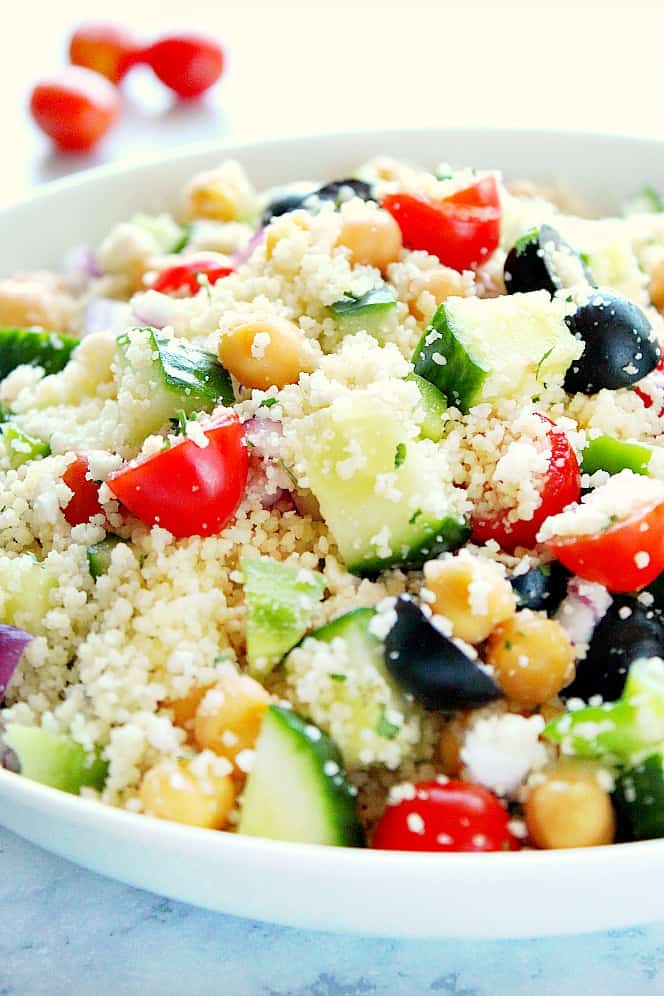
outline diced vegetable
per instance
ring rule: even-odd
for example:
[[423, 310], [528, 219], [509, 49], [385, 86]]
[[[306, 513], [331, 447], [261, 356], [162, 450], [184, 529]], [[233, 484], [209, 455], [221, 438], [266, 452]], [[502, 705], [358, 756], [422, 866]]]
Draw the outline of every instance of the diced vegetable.
[[242, 427], [235, 412], [229, 410], [217, 416], [205, 428], [206, 446], [188, 438], [137, 464], [130, 464], [113, 475], [107, 482], [110, 489], [131, 513], [151, 526], [157, 524], [179, 538], [195, 535], [208, 536], [220, 532], [233, 516], [245, 492], [248, 469], [248, 455]]
[[339, 752], [333, 743], [315, 727], [290, 710], [272, 705], [267, 710], [257, 744], [254, 762], [242, 798], [238, 833], [281, 840], [342, 846], [363, 846], [363, 835], [357, 816], [356, 798], [345, 777]]
[[420, 426], [420, 433], [423, 438], [436, 442], [440, 441], [443, 436], [443, 426], [442, 417], [447, 408], [447, 402], [445, 396], [431, 382], [414, 373], [405, 378], [415, 382], [420, 392], [421, 398], [420, 404], [423, 411], [423, 416]]
[[622, 696], [615, 702], [581, 708], [561, 714], [548, 723], [542, 735], [554, 743], [559, 744], [563, 753], [585, 758], [608, 758], [627, 763], [651, 746], [664, 741], [664, 660], [653, 658], [633, 661]]
[[24, 650], [34, 638], [31, 634], [22, 629], [5, 624], [0, 624], [0, 701], [4, 697]]
[[361, 574], [375, 572], [389, 566], [401, 564], [415, 565], [440, 552], [458, 547], [467, 536], [467, 525], [457, 511], [459, 496], [453, 487], [438, 476], [429, 443], [410, 439], [399, 415], [386, 402], [356, 390], [352, 395], [339, 397], [329, 407], [304, 418], [299, 425], [299, 434], [309, 486], [319, 502], [322, 514], [337, 542], [341, 555], [350, 571]]
[[309, 627], [313, 613], [324, 592], [326, 580], [319, 573], [281, 563], [265, 557], [242, 559], [242, 568], [247, 611], [246, 624], [247, 654], [250, 675], [260, 678], [266, 676], [282, 658], [301, 638]]
[[638, 840], [656, 838], [664, 836], [664, 780], [663, 755], [661, 749], [622, 773], [616, 783], [615, 791], [613, 796], [622, 830], [629, 838]]
[[63, 475], [62, 480], [74, 493], [63, 511], [65, 518], [72, 527], [87, 522], [93, 517], [104, 513], [99, 501], [99, 482], [92, 480], [90, 476], [88, 460], [83, 456], [79, 456], [68, 466]]
[[57, 373], [66, 366], [73, 351], [79, 343], [78, 339], [55, 332], [5, 327], [0, 329], [0, 379], [5, 377], [18, 366], [26, 364], [42, 367], [46, 374]]
[[223, 265], [216, 261], [207, 259], [189, 261], [170, 267], [161, 271], [152, 286], [153, 291], [169, 294], [183, 292], [193, 296], [205, 286], [211, 286], [234, 271], [231, 265]]
[[113, 551], [118, 544], [124, 542], [120, 537], [110, 534], [101, 541], [88, 547], [87, 552], [87, 560], [91, 575], [95, 579], [107, 573], [109, 568]]
[[610, 474], [615, 474], [627, 468], [637, 474], [647, 475], [649, 462], [652, 456], [652, 448], [632, 442], [626, 442], [607, 435], [601, 435], [590, 440], [583, 452], [582, 459], [582, 472], [592, 475], [600, 469]]
[[16, 557], [0, 556], [0, 619], [4, 623], [20, 627], [37, 637], [43, 633], [43, 618], [51, 607], [51, 595], [58, 582], [58, 577], [48, 561], [43, 563], [38, 562], [31, 554], [23, 553]]
[[10, 467], [15, 469], [32, 460], [47, 457], [51, 453], [49, 444], [42, 441], [23, 432], [10, 422], [6, 422], [2, 425], [1, 430], [7, 449]]
[[27, 778], [72, 794], [78, 794], [83, 787], [102, 789], [107, 776], [108, 764], [95, 753], [89, 753], [78, 743], [68, 737], [49, 733], [40, 728], [12, 723], [6, 726], [0, 735], [3, 745], [10, 748], [18, 760], [20, 774]]
[[465, 411], [481, 402], [492, 402], [502, 398], [526, 398], [539, 396], [544, 385], [561, 378], [570, 365], [580, 354], [582, 347], [567, 329], [560, 310], [544, 290], [527, 294], [517, 294], [489, 299], [471, 298], [452, 298], [441, 304], [415, 350], [413, 361], [416, 373], [432, 383], [446, 396], [448, 402]]
[[329, 310], [337, 321], [344, 334], [349, 334], [363, 329], [372, 334], [378, 334], [380, 330], [380, 323], [385, 317], [393, 312], [396, 306], [396, 300], [393, 289], [386, 284], [370, 291], [358, 298], [349, 295], [331, 305]]

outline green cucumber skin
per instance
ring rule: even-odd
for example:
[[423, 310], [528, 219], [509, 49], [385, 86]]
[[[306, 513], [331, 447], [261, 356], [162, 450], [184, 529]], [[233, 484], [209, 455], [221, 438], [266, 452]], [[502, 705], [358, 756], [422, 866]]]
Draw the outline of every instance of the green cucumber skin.
[[341, 299], [330, 306], [330, 310], [336, 318], [383, 314], [396, 306], [396, 299], [393, 292], [385, 286], [368, 292], [360, 298]]
[[73, 351], [80, 342], [77, 338], [50, 331], [38, 331], [13, 327], [0, 327], [0, 379], [3, 379], [17, 367], [26, 364], [42, 367], [47, 375], [59, 372], [67, 365]]
[[421, 403], [425, 415], [420, 425], [420, 437], [439, 443], [444, 434], [442, 417], [447, 409], [447, 402], [445, 397], [434, 384], [417, 374], [412, 372], [406, 379], [415, 383], [420, 391]]
[[[308, 637], [325, 642], [329, 642], [338, 637], [345, 637], [349, 635], [356, 635], [360, 631], [364, 640], [366, 634], [366, 627], [375, 614], [375, 610], [368, 607], [361, 607], [349, 611], [337, 617], [318, 629], [311, 632]], [[378, 647], [379, 642], [376, 638], [372, 637]]]
[[469, 537], [471, 531], [467, 521], [448, 516], [433, 525], [425, 525], [421, 540], [415, 544], [410, 545], [407, 549], [384, 558], [362, 558], [357, 561], [348, 562], [346, 566], [350, 573], [359, 576], [372, 577], [389, 568], [398, 567], [419, 568], [429, 559], [435, 558], [440, 554], [458, 549]]
[[151, 330], [153, 339], [158, 352], [163, 374], [164, 383], [179, 393], [184, 393], [190, 403], [206, 406], [218, 404], [231, 405], [235, 400], [230, 376], [213, 354], [168, 338], [156, 330]]
[[86, 552], [89, 569], [92, 576], [95, 579], [107, 573], [110, 565], [113, 550], [119, 543], [126, 542], [119, 537], [109, 535], [101, 541], [88, 547]]
[[13, 723], [8, 725], [2, 733], [2, 741], [14, 751], [18, 758], [22, 775], [29, 779], [72, 794], [79, 794], [81, 787], [103, 788], [108, 770], [108, 763], [102, 760], [98, 754], [88, 754], [82, 746], [68, 737], [49, 733], [38, 727], [24, 726]]
[[622, 773], [618, 779], [613, 797], [621, 826], [625, 835], [636, 840], [659, 838], [664, 834], [664, 775], [661, 755], [657, 753], [650, 756], [640, 763]]
[[652, 451], [649, 447], [634, 443], [625, 442], [606, 435], [602, 435], [591, 440], [583, 451], [582, 460], [582, 469], [584, 473], [591, 474], [601, 470], [613, 475], [625, 469], [631, 470], [635, 473], [648, 476], [649, 463], [652, 456]]
[[[261, 826], [260, 801], [252, 796], [252, 780], [255, 771], [260, 778], [261, 747], [270, 746], [269, 738], [275, 736], [288, 743], [295, 761], [300, 764], [303, 760], [309, 764], [307, 791], [312, 790], [318, 797], [318, 803], [324, 806], [324, 819], [328, 826], [328, 838], [325, 843], [335, 846], [363, 847], [365, 843], [364, 834], [357, 815], [357, 801], [343, 773], [343, 764], [340, 752], [331, 740], [295, 712], [273, 704], [267, 709], [263, 722], [263, 729], [257, 743], [254, 765], [248, 779], [243, 808], [238, 828], [238, 833], [277, 839], [296, 840], [286, 834], [278, 837], [271, 835], [269, 826]], [[338, 766], [339, 773], [331, 776], [325, 773], [324, 766], [330, 762]], [[278, 783], [271, 784], [275, 796], [279, 794], [280, 787]], [[265, 811], [269, 811], [273, 796], [267, 803]], [[309, 842], [300, 835], [297, 839], [304, 843]], [[287, 806], [290, 800], [283, 800], [283, 804]], [[301, 780], [301, 788], [306, 788]]]
[[[445, 397], [448, 404], [452, 404], [463, 412], [467, 412], [480, 396], [482, 386], [489, 372], [473, 362], [468, 353], [455, 336], [454, 329], [449, 321], [444, 302], [439, 307], [434, 315], [430, 325], [425, 331], [416, 348], [412, 359], [415, 373], [435, 386]], [[444, 362], [438, 363], [432, 358], [439, 355]]]
[[[0, 429], [6, 442], [10, 467], [15, 470], [27, 462], [49, 456], [51, 452], [50, 445], [21, 431], [9, 422], [4, 422]], [[14, 447], [14, 443], [30, 447], [27, 451]]]

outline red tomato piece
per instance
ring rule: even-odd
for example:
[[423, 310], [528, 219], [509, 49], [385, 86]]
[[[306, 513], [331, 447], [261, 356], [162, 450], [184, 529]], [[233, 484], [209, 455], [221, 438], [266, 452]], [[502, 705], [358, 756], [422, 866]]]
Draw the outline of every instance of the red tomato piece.
[[415, 796], [392, 805], [388, 804], [374, 832], [372, 847], [379, 849], [414, 851], [431, 851], [478, 852], [516, 850], [521, 846], [508, 827], [510, 816], [503, 804], [490, 790], [478, 784], [456, 781], [444, 782], [430, 781], [415, 784]]
[[199, 34], [181, 34], [162, 38], [144, 50], [141, 57], [153, 70], [160, 80], [182, 98], [193, 98], [199, 96], [213, 85], [221, 76], [224, 66], [224, 53], [222, 47], [213, 39]]
[[405, 245], [410, 249], [424, 250], [438, 257], [443, 264], [459, 271], [473, 268], [486, 261], [499, 245], [501, 211], [498, 190], [494, 176], [486, 176], [470, 187], [460, 191], [441, 201], [433, 202], [422, 197], [404, 193], [389, 194], [382, 199], [382, 207], [389, 211], [399, 224]]
[[89, 467], [87, 459], [83, 456], [79, 456], [67, 468], [62, 477], [63, 482], [72, 490], [73, 495], [63, 512], [66, 520], [72, 527], [89, 521], [93, 516], [104, 513], [99, 501], [99, 484], [93, 480], [89, 478]]
[[207, 283], [212, 285], [233, 272], [233, 267], [220, 265], [218, 261], [208, 260], [199, 260], [176, 265], [161, 271], [151, 288], [162, 293], [172, 294], [181, 291], [185, 291], [192, 296], [202, 288], [201, 276], [207, 278]]
[[43, 80], [34, 87], [30, 101], [30, 110], [37, 125], [64, 151], [85, 152], [95, 145], [114, 123], [119, 111], [119, 98], [115, 87], [102, 75], [80, 66], [69, 66], [51, 78]]
[[159, 525], [179, 538], [196, 535], [207, 536], [220, 532], [234, 514], [244, 494], [248, 469], [248, 454], [242, 426], [235, 412], [221, 414], [204, 432], [209, 442], [204, 448], [189, 438], [135, 465], [130, 465], [116, 473], [106, 483], [129, 512], [149, 525]]
[[[645, 408], [650, 408], [653, 404], [653, 397], [638, 384], [634, 388], [635, 393], [637, 394], [642, 401]], [[659, 387], [664, 387], [664, 354], [655, 368], [658, 373], [657, 381]], [[658, 414], [660, 418], [664, 414], [664, 404]]]
[[557, 559], [570, 570], [581, 578], [601, 584], [613, 592], [629, 592], [639, 590], [655, 579], [664, 569], [664, 502], [641, 507], [625, 518], [601, 532], [589, 535], [569, 536], [551, 539], [546, 543]]
[[541, 418], [552, 426], [548, 433], [551, 449], [548, 470], [544, 480], [541, 495], [543, 500], [531, 519], [510, 522], [500, 513], [485, 518], [474, 516], [471, 521], [472, 539], [479, 545], [493, 539], [504, 551], [512, 553], [517, 547], [532, 548], [536, 543], [536, 536], [545, 519], [559, 512], [568, 505], [579, 501], [581, 490], [581, 474], [577, 458], [564, 431], [551, 422], [547, 417], [540, 414]]
[[81, 25], [72, 35], [69, 45], [69, 59], [72, 64], [89, 68], [103, 75], [113, 83], [118, 84], [137, 61], [140, 49], [133, 35], [123, 27], [110, 23], [90, 22]]

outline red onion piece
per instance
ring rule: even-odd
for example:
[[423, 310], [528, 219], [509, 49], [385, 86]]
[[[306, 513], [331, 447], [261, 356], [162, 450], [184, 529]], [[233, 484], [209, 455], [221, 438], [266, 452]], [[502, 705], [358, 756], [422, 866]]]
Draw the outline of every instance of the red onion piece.
[[555, 618], [566, 631], [574, 645], [583, 645], [588, 643], [598, 622], [602, 619], [612, 602], [612, 598], [606, 589], [601, 585], [574, 577], [568, 583], [567, 595], [556, 612]]
[[83, 330], [85, 335], [102, 331], [112, 332], [117, 334], [123, 332], [131, 323], [131, 309], [126, 302], [105, 298], [95, 298], [90, 300], [85, 309], [83, 321]]
[[177, 311], [177, 305], [174, 299], [164, 294], [151, 290], [134, 295], [131, 304], [131, 308], [135, 320], [141, 324], [160, 329], [172, 324]]
[[0, 701], [3, 697], [10, 683], [25, 647], [32, 641], [34, 637], [22, 629], [5, 624], [0, 624]]
[[65, 277], [77, 282], [83, 281], [102, 276], [102, 271], [95, 253], [88, 245], [79, 245], [69, 250], [64, 258], [62, 267]]
[[246, 244], [233, 252], [229, 257], [234, 268], [237, 268], [248, 261], [256, 248], [260, 245], [264, 238], [265, 233], [265, 229], [261, 228], [252, 236]]

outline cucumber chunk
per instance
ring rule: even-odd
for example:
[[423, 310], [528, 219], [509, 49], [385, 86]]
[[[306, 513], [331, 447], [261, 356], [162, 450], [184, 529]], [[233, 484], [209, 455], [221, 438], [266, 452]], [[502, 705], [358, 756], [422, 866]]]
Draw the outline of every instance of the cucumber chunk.
[[3, 327], [0, 331], [0, 380], [5, 377], [18, 366], [26, 364], [42, 367], [46, 374], [57, 373], [66, 366], [74, 349], [80, 343], [77, 338], [50, 331], [37, 331], [19, 328]]
[[415, 382], [420, 392], [421, 398], [421, 407], [424, 414], [420, 426], [420, 436], [437, 443], [443, 436], [443, 428], [442, 417], [447, 409], [447, 402], [445, 396], [429, 381], [414, 373], [409, 375], [406, 379]]
[[616, 806], [621, 827], [626, 836], [635, 840], [657, 838], [664, 835], [664, 774], [662, 752], [656, 752], [635, 766], [624, 771], [617, 780], [613, 798]]
[[[420, 733], [420, 710], [406, 699], [385, 666], [383, 642], [372, 633], [370, 626], [375, 614], [374, 609], [363, 607], [347, 612], [315, 631], [288, 655], [283, 664], [288, 683], [293, 690], [297, 706], [335, 741], [349, 769], [372, 763], [388, 763], [392, 768], [416, 751]], [[311, 702], [309, 692], [311, 676], [315, 676], [316, 698]]]
[[396, 306], [396, 299], [393, 289], [386, 284], [370, 291], [358, 298], [350, 294], [330, 306], [329, 310], [345, 334], [351, 334], [363, 329], [373, 335], [378, 335], [382, 320], [391, 313]]
[[612, 475], [626, 469], [642, 475], [648, 475], [648, 469], [652, 454], [652, 448], [640, 444], [622, 441], [607, 435], [602, 435], [590, 440], [583, 452], [582, 459], [582, 469], [584, 473], [593, 474], [600, 469]]
[[428, 440], [412, 440], [401, 414], [369, 392], [358, 391], [336, 398], [329, 407], [304, 418], [299, 422], [298, 433], [308, 486], [314, 494], [349, 571], [359, 574], [373, 574], [387, 567], [400, 565], [417, 566], [428, 558], [461, 545], [468, 536], [468, 527], [458, 510], [463, 496], [441, 476], [435, 448]]
[[9, 747], [17, 757], [20, 774], [30, 779], [72, 794], [79, 794], [81, 787], [103, 788], [108, 770], [108, 763], [102, 760], [97, 753], [89, 753], [78, 743], [66, 736], [49, 733], [38, 727], [27, 726], [11, 723], [6, 726], [0, 737], [5, 748]]
[[[145, 386], [149, 400], [148, 404], [139, 405], [136, 416], [135, 437], [141, 439], [157, 431], [181, 410], [187, 416], [198, 411], [210, 411], [218, 404], [229, 405], [234, 402], [234, 395], [230, 376], [214, 355], [177, 338], [168, 336], [156, 329], [143, 328], [132, 330], [118, 337], [121, 378], [136, 376], [146, 381]], [[144, 359], [146, 349], [150, 351], [151, 361], [145, 366]]]
[[416, 373], [436, 386], [445, 396], [448, 402], [465, 411], [478, 404], [506, 398], [536, 397], [545, 385], [556, 379], [560, 380], [572, 362], [581, 355], [584, 346], [575, 339], [564, 322], [559, 304], [551, 299], [546, 290], [489, 299], [471, 298], [453, 298], [441, 304], [415, 350], [413, 361]]
[[109, 568], [113, 551], [118, 544], [126, 541], [120, 537], [113, 535], [108, 535], [98, 543], [92, 545], [87, 548], [87, 560], [91, 575], [95, 579], [107, 573]]
[[58, 583], [58, 577], [53, 568], [44, 563], [40, 563], [30, 554], [21, 554], [15, 557], [0, 556], [0, 621], [23, 628], [35, 637], [43, 632], [42, 620], [51, 607], [51, 593]]
[[329, 738], [291, 710], [272, 705], [266, 711], [256, 748], [254, 763], [243, 794], [238, 833], [286, 841], [344, 846], [362, 846], [365, 839], [358, 819], [355, 794], [346, 780], [339, 751]]
[[49, 444], [25, 433], [9, 422], [5, 422], [0, 429], [6, 445], [10, 468], [15, 469], [30, 461], [48, 456], [51, 452]]
[[266, 676], [292, 647], [299, 641], [309, 627], [312, 615], [323, 594], [326, 580], [318, 573], [280, 563], [269, 558], [244, 558], [241, 564], [247, 610], [246, 628], [247, 654], [250, 674], [259, 679]]

